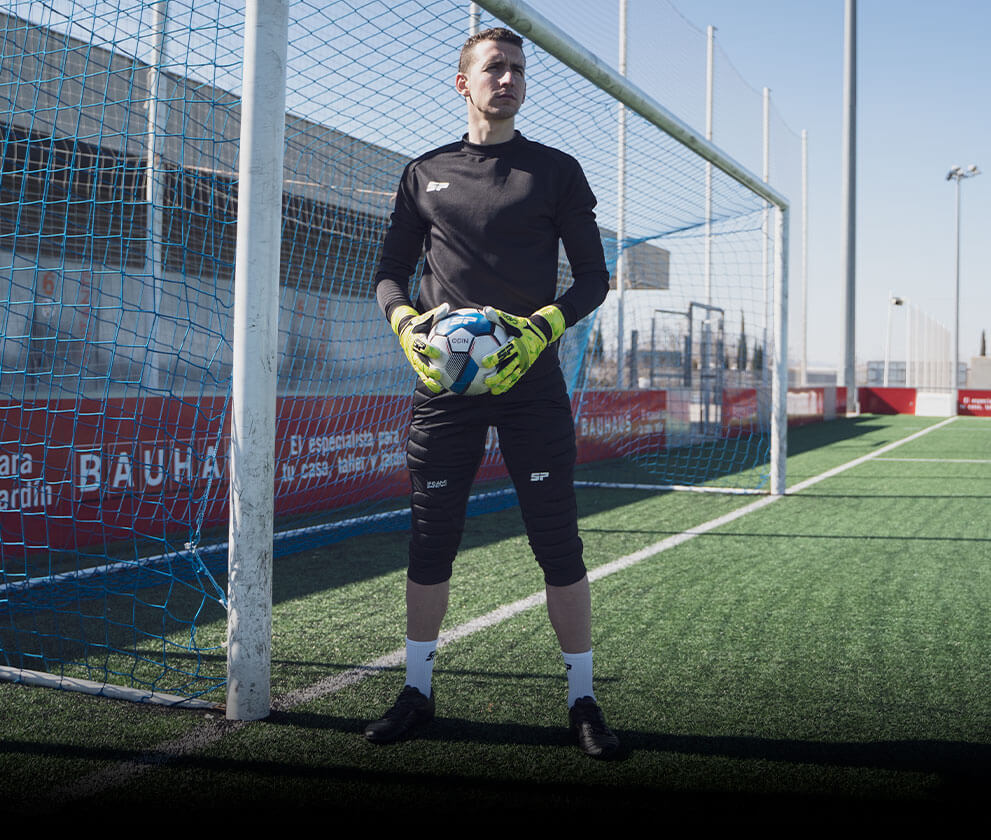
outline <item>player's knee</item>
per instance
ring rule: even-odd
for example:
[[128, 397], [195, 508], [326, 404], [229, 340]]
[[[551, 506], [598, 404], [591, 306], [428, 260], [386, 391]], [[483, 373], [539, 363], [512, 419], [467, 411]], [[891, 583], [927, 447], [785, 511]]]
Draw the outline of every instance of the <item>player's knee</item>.
[[430, 586], [446, 582], [451, 578], [453, 571], [453, 558], [447, 559], [416, 556], [411, 548], [407, 573], [408, 578], [414, 583], [424, 586]]
[[454, 562], [464, 529], [464, 506], [433, 492], [414, 491], [411, 496], [412, 531], [409, 546], [409, 559], [408, 576], [413, 582], [423, 585], [433, 585], [450, 579]]
[[575, 529], [566, 528], [555, 531], [547, 531], [530, 534], [529, 539], [534, 555], [544, 574], [545, 583], [554, 586], [567, 586], [580, 580], [587, 572], [583, 560], [583, 545]]
[[542, 552], [536, 554], [536, 558], [543, 572], [546, 585], [559, 587], [568, 586], [578, 582], [586, 575], [587, 571], [583, 561], [582, 552], [582, 542], [578, 538], [570, 550], [562, 554]]
[[520, 493], [522, 511], [529, 542], [534, 555], [544, 572], [545, 582], [555, 586], [565, 586], [576, 582], [584, 576], [586, 570], [582, 559], [583, 549], [578, 530], [577, 506], [572, 485], [568, 482], [550, 481], [544, 489], [549, 492], [535, 493], [524, 485], [524, 492]]

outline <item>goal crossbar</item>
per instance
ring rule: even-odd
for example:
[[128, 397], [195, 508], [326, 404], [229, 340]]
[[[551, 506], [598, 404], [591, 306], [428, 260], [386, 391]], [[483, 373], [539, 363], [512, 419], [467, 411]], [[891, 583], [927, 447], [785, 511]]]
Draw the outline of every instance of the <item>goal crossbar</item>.
[[477, 0], [478, 5], [482, 7], [595, 85], [746, 187], [783, 211], [788, 211], [789, 203], [785, 197], [729, 155], [678, 118], [645, 92], [568, 36], [558, 27], [531, 7], [519, 0]]

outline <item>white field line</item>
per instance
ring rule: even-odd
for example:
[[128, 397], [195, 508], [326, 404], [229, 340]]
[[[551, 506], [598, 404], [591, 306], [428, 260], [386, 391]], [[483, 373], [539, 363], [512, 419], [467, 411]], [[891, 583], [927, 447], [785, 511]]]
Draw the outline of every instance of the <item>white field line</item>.
[[956, 459], [934, 458], [878, 458], [877, 460], [885, 462], [922, 462], [939, 463], [956, 464], [960, 463], [965, 464], [991, 464], [991, 459]]
[[[98, 794], [127, 782], [149, 769], [209, 747], [227, 735], [240, 730], [249, 723], [216, 719], [175, 740], [159, 745], [133, 760], [114, 764], [55, 791], [56, 800], [72, 800]], [[765, 496], [738, 509], [589, 571], [589, 581], [597, 580], [632, 566], [774, 503], [782, 496]], [[405, 660], [405, 648], [399, 648], [379, 658], [275, 699], [272, 704], [273, 711], [286, 712], [302, 704], [322, 698], [388, 669], [399, 667]], [[546, 602], [545, 592], [541, 591], [457, 626], [441, 634], [438, 643], [439, 648], [510, 619], [516, 615]], [[902, 439], [797, 484], [788, 491], [788, 495], [795, 494], [947, 425], [957, 418], [952, 417]]]

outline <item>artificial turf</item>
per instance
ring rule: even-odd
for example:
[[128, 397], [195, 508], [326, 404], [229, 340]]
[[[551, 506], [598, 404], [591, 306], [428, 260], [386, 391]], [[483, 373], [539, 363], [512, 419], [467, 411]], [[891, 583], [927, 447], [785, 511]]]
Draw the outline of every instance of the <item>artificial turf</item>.
[[[386, 668], [339, 690], [282, 707], [266, 721], [234, 726], [215, 713], [159, 709], [1, 683], [0, 799], [10, 811], [145, 808], [152, 802], [204, 812], [221, 804], [245, 814], [269, 807], [347, 811], [462, 808], [472, 814], [540, 811], [591, 818], [612, 811], [685, 811], [700, 819], [773, 818], [795, 810], [825, 820], [882, 811], [889, 817], [951, 816], [977, 807], [991, 767], [991, 711], [986, 662], [991, 636], [991, 422], [961, 418], [902, 446], [593, 583], [597, 695], [623, 743], [619, 760], [603, 764], [582, 757], [567, 737], [563, 665], [543, 607], [538, 605], [442, 648], [434, 671], [439, 717], [418, 738], [384, 748], [364, 743], [361, 725], [390, 704], [402, 682], [401, 668]], [[273, 695], [278, 698], [359, 667], [402, 645], [405, 536], [392, 533], [367, 536], [277, 559], [274, 581]], [[752, 503], [750, 497], [581, 490], [582, 534], [590, 570]], [[539, 591], [541, 581], [514, 509], [471, 519], [452, 583], [447, 629]], [[935, 424], [915, 417], [858, 417], [791, 432], [789, 482], [815, 476]], [[194, 739], [175, 753], [162, 748], [183, 736]]]

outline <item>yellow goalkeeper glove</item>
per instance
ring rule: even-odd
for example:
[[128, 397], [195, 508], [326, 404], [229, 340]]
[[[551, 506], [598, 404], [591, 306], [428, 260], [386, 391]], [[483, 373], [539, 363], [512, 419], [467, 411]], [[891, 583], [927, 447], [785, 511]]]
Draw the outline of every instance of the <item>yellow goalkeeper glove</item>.
[[556, 340], [564, 333], [566, 327], [564, 315], [556, 305], [549, 305], [542, 308], [528, 318], [516, 316], [490, 307], [484, 309], [485, 315], [491, 322], [502, 325], [510, 336], [510, 341], [482, 360], [483, 366], [495, 368], [496, 372], [485, 380], [492, 394], [502, 394], [512, 388], [533, 364], [548, 344]]
[[440, 393], [444, 388], [438, 381], [441, 371], [431, 361], [442, 357], [442, 351], [427, 342], [427, 338], [434, 324], [448, 314], [449, 306], [446, 302], [421, 315], [413, 306], [401, 305], [393, 311], [390, 322], [393, 330], [398, 337], [404, 352], [412, 367], [426, 387], [434, 393]]

